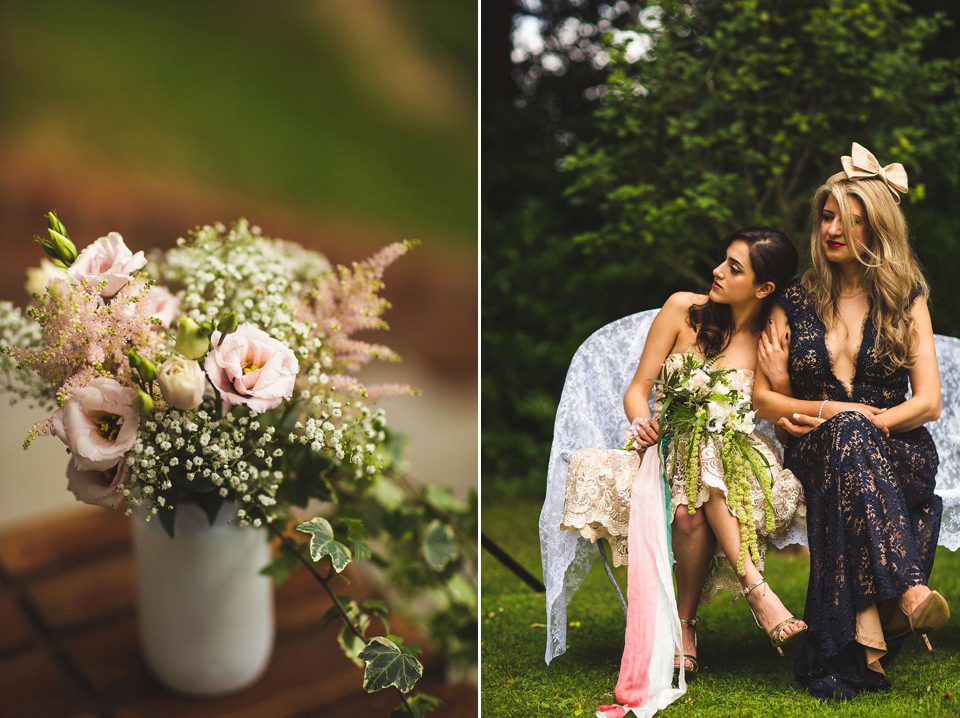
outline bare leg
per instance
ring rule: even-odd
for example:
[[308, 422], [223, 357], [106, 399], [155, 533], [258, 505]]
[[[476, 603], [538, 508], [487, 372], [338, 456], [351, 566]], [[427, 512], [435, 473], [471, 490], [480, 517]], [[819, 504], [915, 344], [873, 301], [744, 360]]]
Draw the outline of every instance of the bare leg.
[[[714, 553], [715, 537], [702, 510], [698, 510], [696, 514], [690, 516], [685, 506], [680, 506], [677, 510], [671, 527], [677, 589], [678, 617], [689, 620], [695, 619], [704, 584], [709, 570], [710, 560]], [[681, 624], [684, 654], [696, 656], [695, 627]], [[684, 668], [690, 670], [694, 667], [687, 661]]]
[[[716, 538], [735, 571], [740, 551], [740, 525], [738, 520], [729, 510], [723, 493], [720, 489], [710, 488], [710, 498], [702, 507], [712, 530]], [[764, 631], [769, 631], [792, 615], [768, 585], [764, 584], [748, 594], [747, 599]], [[762, 577], [748, 553], [744, 562], [745, 574], [737, 577], [744, 588], [754, 583]], [[783, 628], [783, 638], [802, 628], [805, 624], [801, 621]]]

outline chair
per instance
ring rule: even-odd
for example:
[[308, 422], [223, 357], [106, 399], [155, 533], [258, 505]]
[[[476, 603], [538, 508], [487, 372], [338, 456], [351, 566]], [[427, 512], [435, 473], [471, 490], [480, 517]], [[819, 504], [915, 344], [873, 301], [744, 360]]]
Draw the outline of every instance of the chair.
[[[584, 341], [571, 360], [557, 411], [548, 471], [546, 494], [539, 522], [544, 583], [546, 588], [547, 638], [545, 660], [547, 664], [566, 649], [567, 604], [582, 582], [600, 551], [582, 536], [560, 528], [568, 466], [571, 453], [581, 448], [615, 448], [622, 446], [624, 433], [629, 426], [622, 405], [622, 397], [632, 378], [651, 324], [658, 310], [648, 310], [622, 318], [602, 327]], [[960, 340], [936, 334], [935, 339], [942, 384], [943, 407], [940, 419], [928, 425], [940, 454], [937, 494], [943, 499], [944, 509], [939, 544], [954, 550], [960, 548], [960, 389]], [[778, 548], [790, 543], [806, 543], [805, 535], [786, 535], [773, 542]], [[766, 427], [760, 429], [772, 434], [772, 425], [765, 421]]]

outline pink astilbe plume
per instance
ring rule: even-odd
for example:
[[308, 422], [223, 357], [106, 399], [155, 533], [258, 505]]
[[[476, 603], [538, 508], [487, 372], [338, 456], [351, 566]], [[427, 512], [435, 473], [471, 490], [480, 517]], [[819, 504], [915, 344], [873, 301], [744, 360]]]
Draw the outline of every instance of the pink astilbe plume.
[[355, 371], [373, 359], [388, 361], [400, 361], [400, 356], [387, 346], [369, 343], [341, 336], [335, 336], [328, 341], [328, 345], [333, 353], [335, 361], [341, 364], [346, 371]]
[[91, 293], [86, 282], [71, 284], [66, 281], [56, 281], [50, 285], [47, 293], [29, 313], [42, 328], [46, 347], [36, 350], [13, 348], [10, 352], [12, 357], [58, 387], [58, 399], [62, 403], [73, 389], [86, 383], [95, 376], [111, 376], [122, 384], [133, 385], [127, 353], [134, 348], [143, 359], [154, 360], [162, 346], [162, 340], [155, 328], [159, 323], [147, 315], [148, 309], [140, 300], [144, 284], [128, 283], [106, 304], [97, 293]]
[[408, 385], [396, 383], [378, 384], [366, 387], [368, 397], [370, 401], [376, 402], [382, 399], [387, 398], [415, 396], [420, 394], [419, 390]]
[[360, 330], [387, 329], [387, 324], [379, 317], [391, 304], [376, 293], [384, 286], [381, 280], [386, 268], [415, 244], [408, 241], [394, 243], [384, 248], [367, 260], [353, 263], [352, 269], [342, 266], [322, 277], [311, 293], [311, 309], [318, 332], [326, 337], [324, 342], [331, 352], [334, 363], [351, 372], [374, 358], [396, 359], [396, 355], [385, 347], [348, 339], [350, 335]]

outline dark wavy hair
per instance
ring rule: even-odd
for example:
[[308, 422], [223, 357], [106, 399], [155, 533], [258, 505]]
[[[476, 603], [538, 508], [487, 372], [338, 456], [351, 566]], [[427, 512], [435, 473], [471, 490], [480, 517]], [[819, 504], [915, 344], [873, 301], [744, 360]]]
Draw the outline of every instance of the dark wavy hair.
[[[794, 245], [782, 231], [765, 227], [748, 227], [734, 232], [723, 239], [719, 246], [719, 257], [721, 262], [725, 260], [728, 247], [735, 241], [742, 240], [748, 244], [750, 261], [757, 286], [769, 281], [775, 285], [775, 290], [763, 298], [760, 312], [757, 319], [756, 331], [762, 330], [776, 299], [794, 280], [798, 266], [798, 254]], [[696, 344], [707, 358], [715, 357], [727, 346], [734, 329], [730, 305], [716, 303], [708, 298], [704, 303], [689, 307], [688, 322], [697, 332]]]

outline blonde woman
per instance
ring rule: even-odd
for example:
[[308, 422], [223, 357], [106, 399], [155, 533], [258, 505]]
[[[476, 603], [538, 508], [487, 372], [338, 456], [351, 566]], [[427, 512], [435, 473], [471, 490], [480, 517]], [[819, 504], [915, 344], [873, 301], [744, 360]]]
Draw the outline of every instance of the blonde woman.
[[[925, 424], [938, 418], [941, 406], [940, 382], [927, 300], [928, 288], [910, 249], [906, 222], [899, 207], [899, 192], [907, 192], [907, 176], [900, 164], [881, 168], [872, 154], [854, 142], [851, 156], [842, 157], [843, 170], [818, 189], [812, 201], [811, 270], [783, 294], [772, 314], [773, 327], [760, 345], [761, 366], [782, 376], [757, 375], [753, 400], [759, 416], [776, 422], [788, 435], [784, 463], [800, 479], [806, 496], [810, 573], [804, 617], [809, 629], [797, 648], [795, 678], [812, 694], [826, 701], [890, 687], [883, 673], [910, 632], [924, 634], [945, 624], [950, 612], [942, 596], [927, 588], [940, 526], [942, 503], [934, 491], [939, 457]], [[789, 332], [789, 344], [776, 340]]]

